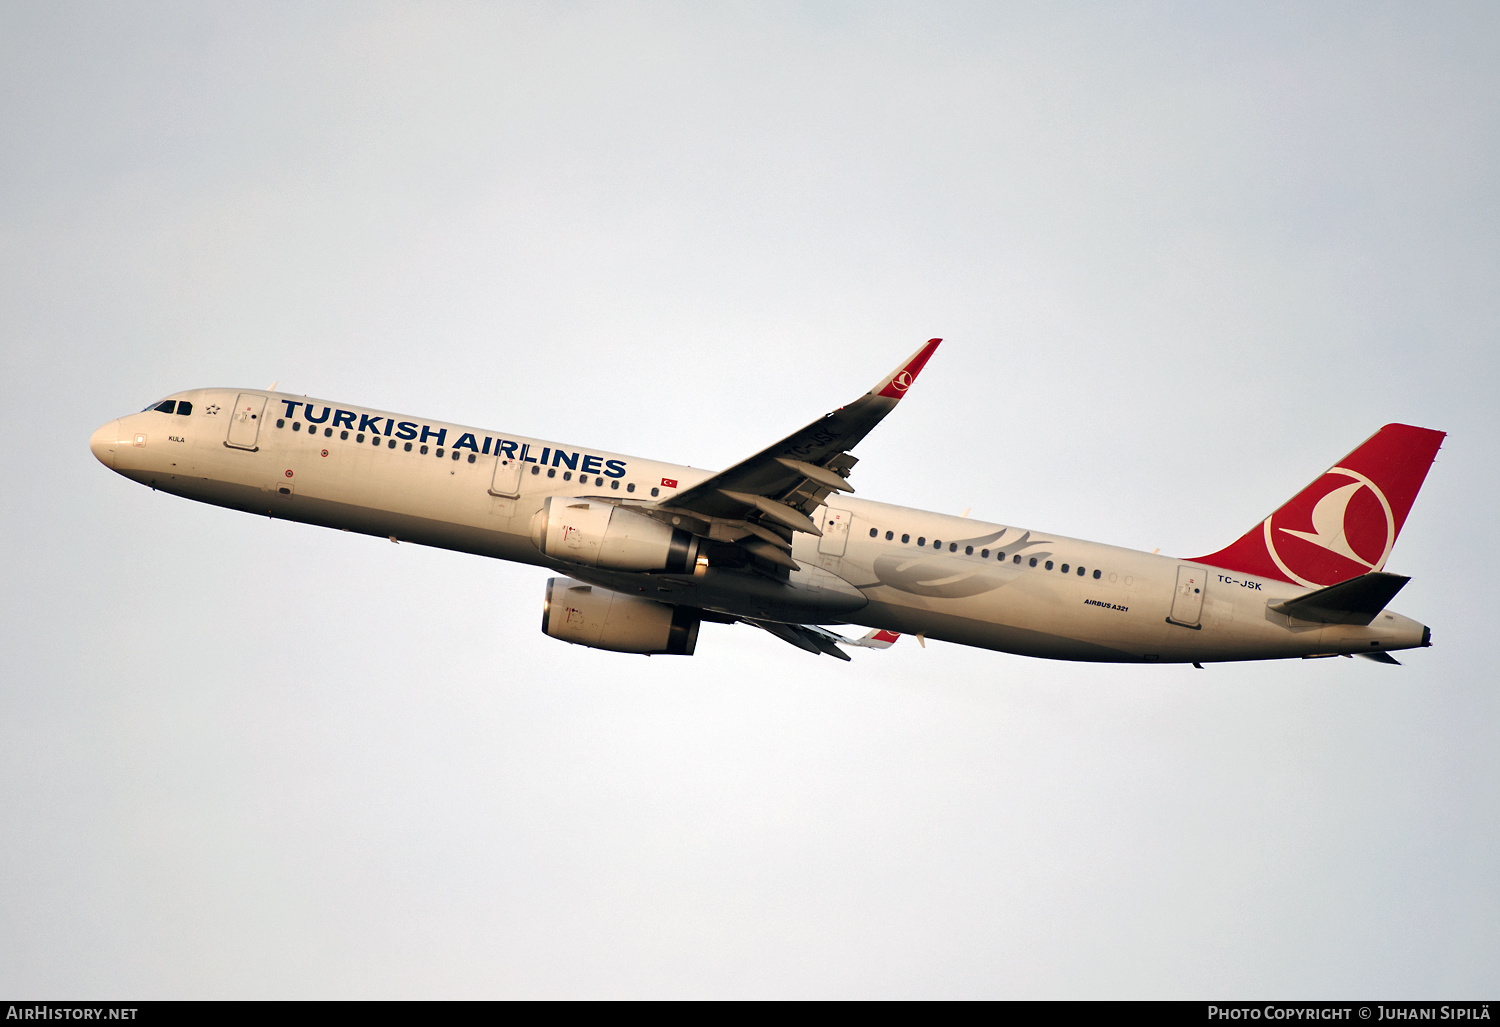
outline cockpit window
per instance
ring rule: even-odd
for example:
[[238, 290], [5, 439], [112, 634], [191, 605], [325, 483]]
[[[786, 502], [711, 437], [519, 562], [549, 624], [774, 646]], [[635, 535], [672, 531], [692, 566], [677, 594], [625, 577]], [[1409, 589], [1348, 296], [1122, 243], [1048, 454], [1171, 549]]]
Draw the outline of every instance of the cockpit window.
[[186, 416], [192, 414], [192, 402], [183, 400], [185, 401], [178, 401], [176, 413], [179, 415]]
[[172, 400], [167, 400], [155, 406], [155, 410], [166, 413], [174, 413], [176, 405], [176, 401]]

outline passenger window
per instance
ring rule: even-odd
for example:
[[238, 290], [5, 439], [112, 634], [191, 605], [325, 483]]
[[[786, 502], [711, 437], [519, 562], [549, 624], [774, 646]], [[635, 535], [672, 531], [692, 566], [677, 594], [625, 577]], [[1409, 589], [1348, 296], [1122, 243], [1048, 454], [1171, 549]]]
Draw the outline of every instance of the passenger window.
[[365, 441], [365, 437], [363, 433], [356, 434], [356, 442], [361, 444]]
[[1001, 562], [1004, 562], [1006, 558], [1006, 554], [1002, 551], [998, 551], [996, 554], [996, 559]]
[[425, 455], [429, 452], [429, 448], [426, 444], [420, 445], [420, 446], [418, 451], [420, 455]]
[[334, 429], [330, 428], [325, 428], [323, 433], [325, 437], [331, 437]]
[[[450, 456], [451, 454], [451, 459], [455, 461], [459, 460], [461, 454], [456, 450], [452, 450]], [[534, 472], [535, 474], [535, 467]]]
[[172, 400], [167, 400], [157, 405], [155, 409], [158, 411], [170, 414], [173, 413], [177, 402]]
[[1086, 572], [1084, 567], [1078, 567], [1076, 572], [1078, 576], [1084, 576]]
[[1101, 579], [1101, 571], [1097, 569], [1094, 570], [1092, 575], [1095, 580]]
[[941, 549], [942, 545], [940, 540], [935, 539], [933, 543], [933, 549]]
[[563, 476], [563, 481], [571, 481], [572, 477], [571, 471], [564, 471]]
[[972, 556], [973, 554], [973, 546], [966, 546], [965, 550], [966, 554]]
[[632, 482], [627, 484], [626, 489], [627, 492], [632, 493], [635, 491], [635, 483]]
[[1047, 560], [1044, 565], [1046, 570], [1050, 571], [1053, 569], [1054, 565], [1053, 561]]
[[657, 497], [659, 494], [659, 487], [652, 487], [651, 492], [651, 497]]
[[556, 478], [556, 467], [552, 467], [548, 468], [548, 472], [547, 476], [550, 478]]
[[1069, 565], [1066, 563], [1062, 564], [1060, 569], [1061, 573], [1066, 574], [1069, 572]]
[[[1035, 568], [1038, 564], [1038, 559], [1034, 557], [1029, 559], [1029, 566]], [[1019, 561], [1021, 557], [1016, 557], [1017, 561]]]
[[925, 547], [926, 541], [925, 537], [918, 537], [917, 544], [920, 547]]
[[[1013, 557], [1014, 564], [1019, 565], [1022, 563], [1022, 556], [1018, 554]], [[1033, 567], [1035, 565], [1035, 561], [1033, 559], [1032, 563]]]
[[178, 401], [177, 414], [185, 416], [192, 414], [192, 403], [188, 401]]
[[530, 472], [533, 475], [538, 475], [540, 471], [540, 467], [536, 465], [532, 465]]
[[404, 452], [411, 452], [413, 447], [412, 442], [406, 442], [404, 445]]
[[299, 421], [294, 421], [292, 425], [292, 431], [296, 432], [301, 430], [301, 425]]
[[901, 537], [901, 541], [903, 544], [907, 544], [910, 542], [910, 538], [909, 534], [903, 534]]
[[276, 424], [277, 429], [285, 427], [285, 419], [277, 419]]
[[442, 458], [444, 455], [444, 450], [440, 447], [435, 450], [435, 454], [436, 458]]
[[382, 441], [381, 437], [372, 434], [371, 441], [372, 441], [372, 445], [378, 448], [382, 445]]
[[395, 449], [397, 445], [397, 442], [394, 438], [388, 441], [387, 448], [391, 449]]
[[476, 454], [470, 453], [467, 457], [467, 462], [471, 464], [476, 462], [477, 458]]
[[878, 537], [878, 529], [872, 527], [869, 532], [869, 536], [873, 538]]
[[604, 481], [602, 477], [596, 477], [595, 482], [595, 487], [602, 487]]
[[885, 540], [890, 541], [893, 539], [893, 532], [887, 531], [885, 534]]
[[348, 430], [341, 430], [340, 435], [341, 440], [347, 440], [349, 436]]
[[617, 490], [619, 487], [619, 479], [612, 479], [610, 485], [611, 489]]

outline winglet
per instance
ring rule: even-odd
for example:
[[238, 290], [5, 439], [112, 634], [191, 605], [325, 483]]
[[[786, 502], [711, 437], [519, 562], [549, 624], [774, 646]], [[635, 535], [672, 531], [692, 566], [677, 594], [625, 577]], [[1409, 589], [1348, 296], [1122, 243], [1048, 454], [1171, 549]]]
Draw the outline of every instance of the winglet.
[[942, 340], [938, 338], [930, 340], [893, 372], [871, 390], [871, 394], [899, 400], [912, 384]]
[[888, 648], [898, 640], [900, 635], [887, 629], [873, 629], [859, 639], [855, 640], [845, 639], [846, 644], [855, 646], [880, 650]]

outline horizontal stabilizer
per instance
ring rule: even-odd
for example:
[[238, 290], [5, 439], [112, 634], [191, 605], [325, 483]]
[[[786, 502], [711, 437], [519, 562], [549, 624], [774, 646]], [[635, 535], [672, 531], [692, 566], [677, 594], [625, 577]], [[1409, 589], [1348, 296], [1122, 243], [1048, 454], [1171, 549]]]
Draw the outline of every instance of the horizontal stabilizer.
[[1400, 662], [1386, 652], [1366, 652], [1359, 655], [1372, 661], [1385, 664], [1401, 666]]
[[1355, 577], [1307, 594], [1270, 605], [1271, 610], [1300, 620], [1331, 624], [1368, 625], [1409, 581], [1409, 577], [1376, 571]]

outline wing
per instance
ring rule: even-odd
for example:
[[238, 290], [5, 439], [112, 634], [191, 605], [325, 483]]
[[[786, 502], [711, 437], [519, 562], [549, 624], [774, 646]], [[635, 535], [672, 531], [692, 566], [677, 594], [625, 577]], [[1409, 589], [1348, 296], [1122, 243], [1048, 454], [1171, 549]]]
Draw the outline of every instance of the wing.
[[846, 476], [858, 460], [848, 452], [893, 410], [942, 340], [932, 339], [862, 396], [743, 461], [649, 509], [696, 521], [696, 532], [720, 541], [737, 542], [755, 557], [796, 570], [790, 556], [792, 531], [822, 535], [809, 516], [831, 492], [854, 492]]

